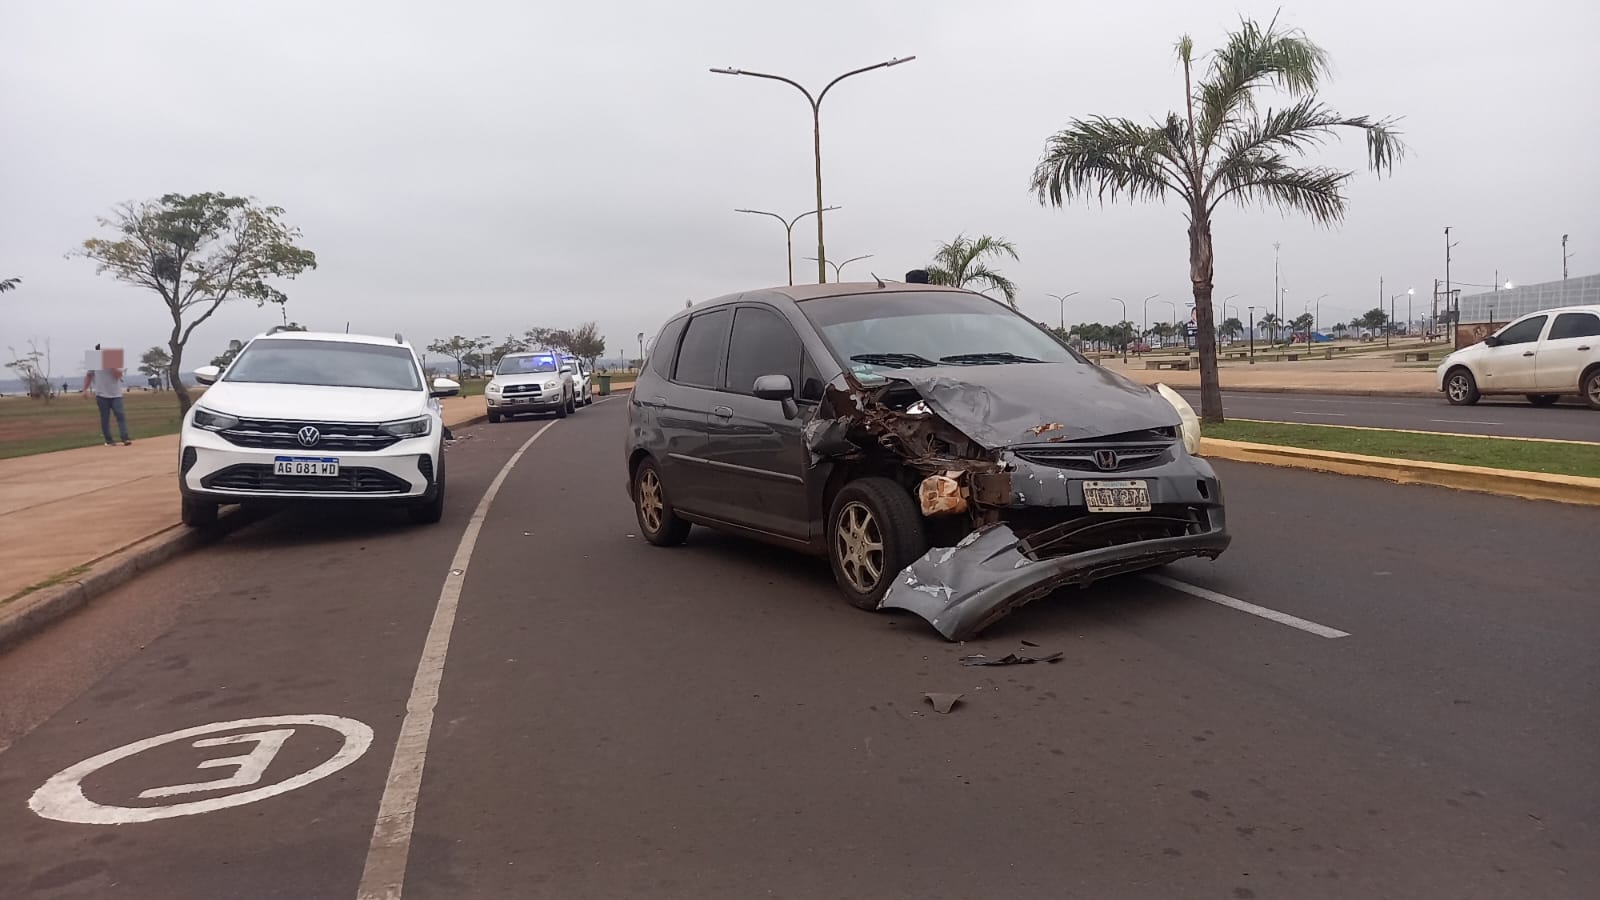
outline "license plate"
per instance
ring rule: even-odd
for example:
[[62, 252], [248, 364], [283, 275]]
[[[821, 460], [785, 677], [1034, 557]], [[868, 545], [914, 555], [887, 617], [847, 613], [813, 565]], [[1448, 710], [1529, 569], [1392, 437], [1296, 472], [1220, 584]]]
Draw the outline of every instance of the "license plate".
[[334, 477], [339, 474], [339, 462], [337, 458], [289, 457], [280, 456], [274, 460], [274, 474], [284, 476], [307, 476]]
[[1120, 480], [1116, 481], [1084, 481], [1083, 486], [1087, 510], [1092, 513], [1148, 512], [1152, 509], [1147, 480]]

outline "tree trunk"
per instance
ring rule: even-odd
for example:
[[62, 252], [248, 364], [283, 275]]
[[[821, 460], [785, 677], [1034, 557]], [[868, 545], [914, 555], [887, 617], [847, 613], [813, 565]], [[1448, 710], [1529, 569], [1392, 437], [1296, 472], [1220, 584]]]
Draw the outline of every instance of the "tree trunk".
[[178, 324], [175, 323], [169, 342], [170, 362], [167, 375], [170, 385], [178, 400], [180, 415], [186, 415], [194, 402], [181, 375], [182, 356], [184, 347], [180, 341], [181, 337]]
[[1197, 205], [1192, 211], [1189, 232], [1191, 277], [1195, 307], [1200, 368], [1201, 396], [1200, 419], [1207, 424], [1221, 424], [1224, 420], [1218, 371], [1212, 296], [1213, 292], [1213, 246], [1209, 217], [1204, 205]]

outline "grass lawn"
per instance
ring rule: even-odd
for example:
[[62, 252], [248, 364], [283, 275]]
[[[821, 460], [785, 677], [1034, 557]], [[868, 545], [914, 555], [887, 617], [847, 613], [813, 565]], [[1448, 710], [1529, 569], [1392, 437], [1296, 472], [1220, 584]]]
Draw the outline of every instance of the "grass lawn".
[[1382, 430], [1359, 429], [1331, 426], [1234, 420], [1224, 424], [1204, 426], [1204, 437], [1374, 456], [1555, 474], [1600, 477], [1600, 446]]
[[[57, 397], [48, 402], [13, 396], [0, 398], [0, 459], [95, 445], [104, 442], [100, 433], [97, 406], [93, 399], [74, 393]], [[181, 419], [175, 395], [170, 392], [128, 391], [123, 401], [131, 437], [135, 440], [176, 433]], [[112, 433], [116, 434], [115, 418], [111, 420]]]

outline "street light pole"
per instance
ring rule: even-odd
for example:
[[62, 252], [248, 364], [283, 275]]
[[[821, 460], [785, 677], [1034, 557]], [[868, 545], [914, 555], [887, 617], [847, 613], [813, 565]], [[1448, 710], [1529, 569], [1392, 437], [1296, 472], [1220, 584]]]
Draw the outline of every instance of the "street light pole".
[[[1122, 318], [1117, 326], [1120, 330], [1121, 324], [1128, 321], [1128, 316], [1126, 303], [1122, 298], [1116, 297], [1109, 298], [1115, 300], [1121, 304], [1123, 314]], [[1126, 367], [1128, 360], [1128, 342], [1125, 341], [1123, 347], [1123, 360]]]
[[1080, 291], [1074, 291], [1064, 295], [1052, 294], [1047, 293], [1047, 296], [1057, 299], [1060, 307], [1060, 327], [1064, 334], [1065, 331], [1064, 314], [1064, 304], [1066, 299], [1076, 295]]
[[1561, 240], [1563, 261], [1562, 270], [1562, 279], [1566, 280], [1568, 276], [1568, 261], [1571, 257], [1567, 252], [1568, 234], [1563, 234]]
[[[798, 215], [791, 219], [787, 219], [776, 213], [761, 210], [749, 209], [736, 209], [735, 212], [762, 215], [774, 218], [784, 225], [786, 232], [786, 255], [788, 270], [788, 283], [793, 286], [792, 245], [792, 229], [798, 221], [806, 216], [819, 214], [817, 210], [809, 210]], [[828, 212], [839, 209], [841, 207], [827, 207]]]
[[1254, 316], [1253, 314], [1254, 306], [1247, 306], [1248, 316], [1251, 321], [1248, 328], [1249, 340], [1249, 363], [1253, 365], [1254, 333]]
[[1142, 336], [1147, 336], [1149, 331], [1148, 324], [1148, 303], [1159, 296], [1159, 292], [1143, 299], [1143, 313], [1144, 323]]
[[[832, 268], [835, 276], [835, 283], [842, 282], [842, 268], [852, 262], [872, 258], [873, 254], [868, 254], [851, 258], [839, 263], [835, 263], [829, 259], [825, 262]], [[816, 257], [804, 257], [809, 261], [815, 261]]]
[[820, 106], [829, 90], [835, 85], [849, 77], [877, 69], [890, 67], [914, 60], [915, 55], [903, 58], [896, 58], [846, 72], [833, 79], [815, 96], [798, 82], [783, 76], [730, 68], [711, 68], [711, 72], [717, 74], [740, 75], [778, 81], [792, 86], [804, 95], [812, 108], [813, 116], [813, 143], [815, 175], [818, 277], [819, 283], [826, 283], [826, 256], [824, 240], [822, 169], [820, 137]]

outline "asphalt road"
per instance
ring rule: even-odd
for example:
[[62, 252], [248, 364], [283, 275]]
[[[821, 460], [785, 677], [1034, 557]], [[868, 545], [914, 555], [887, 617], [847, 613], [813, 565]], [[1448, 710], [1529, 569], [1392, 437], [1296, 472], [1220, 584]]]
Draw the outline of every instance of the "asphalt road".
[[[966, 647], [947, 644], [916, 616], [861, 613], [836, 598], [824, 564], [696, 529], [687, 546], [663, 551], [638, 540], [619, 465], [623, 404], [611, 401], [549, 426], [506, 475], [468, 559], [457, 550], [485, 488], [543, 421], [477, 427], [450, 450], [447, 520], [429, 528], [361, 510], [280, 513], [146, 575], [0, 659], [0, 849], [0, 895], [33, 898], [357, 898], [361, 884], [393, 886], [400, 840], [404, 898], [843, 897], [1591, 898], [1600, 894], [1600, 658], [1593, 547], [1600, 511], [1221, 462], [1236, 544], [1221, 560], [1166, 569], [1178, 589], [1134, 576], [1030, 604]], [[1060, 664], [963, 668], [961, 655], [1064, 652]], [[922, 696], [926, 691], [965, 693], [949, 715], [936, 715]], [[88, 759], [142, 740], [172, 738], [117, 760]], [[309, 715], [341, 718], [224, 725], [244, 719]], [[344, 765], [297, 788], [290, 777]], [[103, 814], [123, 824], [61, 821]]]
[[[1224, 391], [1224, 411], [1227, 416], [1275, 421], [1404, 429], [1435, 432], [1600, 442], [1600, 413], [1574, 402], [1551, 407], [1534, 407], [1521, 398], [1486, 398], [1473, 407], [1450, 407], [1442, 395], [1433, 398], [1366, 396], [1325, 394]], [[1195, 390], [1180, 391], [1198, 411], [1199, 392]]]

